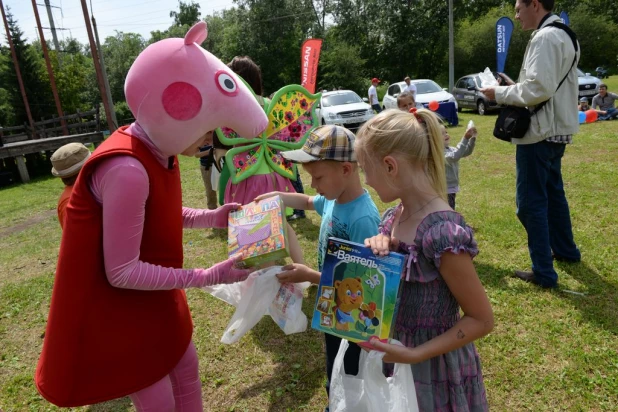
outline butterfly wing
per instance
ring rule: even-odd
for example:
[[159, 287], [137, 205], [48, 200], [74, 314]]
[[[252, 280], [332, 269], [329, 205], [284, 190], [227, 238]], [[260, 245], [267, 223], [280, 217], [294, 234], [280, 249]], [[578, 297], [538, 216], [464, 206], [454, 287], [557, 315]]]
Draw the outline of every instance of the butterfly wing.
[[268, 107], [269, 125], [264, 133], [269, 151], [266, 160], [274, 171], [287, 178], [296, 179], [296, 166], [290, 162], [286, 161], [280, 153], [282, 151], [298, 149], [303, 145], [310, 133], [319, 123], [315, 111], [321, 95], [309, 93], [306, 89], [298, 85], [288, 85], [276, 92]]
[[230, 172], [230, 176], [232, 183], [236, 184], [250, 176], [257, 170], [264, 161], [264, 149], [260, 143], [255, 143], [253, 144], [237, 147], [230, 149], [226, 154], [226, 164]]

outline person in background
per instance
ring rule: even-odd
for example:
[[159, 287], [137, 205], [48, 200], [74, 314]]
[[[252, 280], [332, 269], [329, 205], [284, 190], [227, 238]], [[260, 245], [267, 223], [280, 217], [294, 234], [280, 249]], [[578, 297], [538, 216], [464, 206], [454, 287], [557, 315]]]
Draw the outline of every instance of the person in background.
[[50, 159], [52, 166], [51, 172], [55, 176], [61, 178], [65, 186], [63, 191], [58, 201], [57, 212], [60, 225], [63, 229], [66, 209], [73, 189], [74, 184], [82, 167], [91, 154], [90, 150], [84, 145], [80, 143], [70, 143], [61, 147], [54, 152]]
[[585, 97], [583, 97], [579, 100], [578, 111], [584, 112], [590, 109], [587, 98]]
[[397, 101], [398, 109], [407, 112], [411, 109], [416, 107], [415, 98], [413, 94], [410, 92], [407, 91], [400, 93], [397, 98]]
[[581, 261], [581, 254], [574, 240], [569, 206], [566, 196], [562, 174], [562, 159], [568, 146], [579, 129], [578, 109], [573, 103], [579, 89], [578, 83], [577, 66], [580, 56], [580, 49], [565, 30], [549, 24], [561, 23], [561, 19], [552, 13], [554, 0], [515, 0], [515, 19], [520, 22], [522, 30], [532, 30], [517, 83], [507, 80], [506, 85], [484, 88], [480, 90], [487, 98], [500, 104], [521, 107], [529, 107], [548, 101], [541, 111], [531, 116], [530, 126], [523, 138], [511, 141], [516, 145], [516, 214], [527, 233], [528, 248], [532, 266], [530, 271], [515, 270], [514, 277], [544, 288], [557, 288], [558, 276], [553, 264], [553, 259], [575, 263]]
[[[618, 94], [609, 92], [607, 90], [607, 84], [601, 83], [599, 87], [599, 93], [593, 97], [591, 107], [596, 110], [598, 114], [598, 120], [612, 120], [618, 117], [618, 111], [615, 107], [615, 102], [618, 98]], [[597, 106], [599, 108], [597, 111]]]
[[212, 171], [215, 161], [214, 150], [212, 138], [213, 132], [208, 132], [207, 137], [206, 145], [200, 147], [198, 152], [194, 156], [200, 159], [200, 170], [205, 189], [208, 209], [213, 210], [217, 208], [217, 197], [216, 188], [213, 187], [212, 182]]
[[440, 125], [444, 140], [445, 154], [445, 168], [447, 187], [448, 202], [450, 207], [455, 211], [456, 201], [456, 195], [459, 191], [459, 160], [464, 157], [471, 155], [474, 150], [477, 134], [477, 129], [473, 125], [466, 130], [465, 134], [456, 147], [449, 146], [450, 140], [450, 136], [444, 124]]
[[402, 92], [407, 92], [411, 93], [415, 101], [417, 90], [416, 86], [412, 83], [411, 84], [411, 80], [409, 76], [406, 76], [404, 79], [405, 84], [406, 82], [406, 86], [407, 87], [403, 88]]
[[378, 78], [374, 78], [371, 80], [371, 84], [372, 84], [368, 90], [368, 93], [369, 103], [376, 113], [380, 113], [382, 110], [379, 103], [377, 92], [377, 85], [378, 85], [380, 81]]

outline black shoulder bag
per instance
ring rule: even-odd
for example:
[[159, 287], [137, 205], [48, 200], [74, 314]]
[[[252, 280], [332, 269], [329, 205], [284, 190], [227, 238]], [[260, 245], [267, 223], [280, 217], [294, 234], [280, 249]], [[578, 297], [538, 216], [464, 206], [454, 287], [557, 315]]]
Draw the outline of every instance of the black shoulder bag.
[[[513, 139], [523, 138], [530, 126], [531, 117], [541, 110], [549, 100], [539, 103], [531, 112], [527, 107], [507, 106], [501, 110], [495, 124], [493, 135], [497, 138], [509, 142]], [[556, 27], [562, 29], [568, 34], [572, 41], [575, 49], [575, 55], [574, 60], [566, 75], [559, 84], [556, 92], [567, 78], [572, 68], [575, 64], [577, 60], [578, 45], [576, 35], [569, 27], [562, 23], [558, 22], [552, 22], [545, 27]]]

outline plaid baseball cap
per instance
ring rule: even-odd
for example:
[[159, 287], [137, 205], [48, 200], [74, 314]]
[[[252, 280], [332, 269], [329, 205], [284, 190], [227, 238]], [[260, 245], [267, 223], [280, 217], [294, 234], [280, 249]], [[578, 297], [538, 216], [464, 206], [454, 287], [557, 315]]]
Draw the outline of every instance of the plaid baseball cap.
[[291, 161], [298, 163], [307, 163], [322, 160], [331, 160], [343, 162], [356, 162], [356, 157], [354, 151], [355, 134], [344, 127], [335, 125], [323, 125], [314, 129], [301, 149], [281, 152], [282, 156]]

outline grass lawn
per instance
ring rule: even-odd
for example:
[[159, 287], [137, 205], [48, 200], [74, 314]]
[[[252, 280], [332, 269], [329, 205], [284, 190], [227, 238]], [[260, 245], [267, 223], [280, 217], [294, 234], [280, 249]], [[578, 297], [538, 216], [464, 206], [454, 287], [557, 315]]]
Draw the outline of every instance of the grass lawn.
[[[475, 229], [481, 252], [474, 263], [494, 307], [496, 330], [478, 342], [491, 409], [498, 411], [532, 410], [618, 411], [618, 204], [615, 197], [618, 192], [618, 121], [583, 125], [563, 160], [564, 179], [572, 216], [575, 238], [583, 254], [582, 264], [556, 264], [560, 279], [560, 289], [548, 292], [510, 277], [513, 270], [530, 268], [525, 232], [515, 216], [514, 193], [515, 174], [514, 147], [491, 137], [496, 115], [481, 116], [465, 111], [460, 114], [461, 126], [449, 129], [455, 145], [469, 120], [473, 118], [480, 132], [474, 155], [461, 161], [461, 191], [457, 198], [458, 209]], [[63, 187], [60, 180], [48, 177], [0, 190], [0, 411], [57, 410], [38, 395], [33, 383], [33, 374], [41, 347], [61, 233], [55, 213], [57, 199]], [[188, 295], [195, 325], [194, 340], [198, 349], [205, 409], [215, 411], [255, 411], [322, 410], [327, 401], [323, 387], [325, 376], [321, 334], [310, 329], [300, 334], [287, 336], [267, 317], [237, 344], [230, 346], [218, 342], [234, 310], [201, 290], [189, 290]], [[185, 267], [206, 267], [226, 258], [225, 232], [209, 230], [186, 230], [184, 239]], [[181, 159], [185, 206], [206, 207], [205, 198], [197, 159]], [[308, 219], [293, 222], [309, 264], [315, 266], [319, 217], [311, 211]], [[127, 399], [75, 410], [109, 411], [134, 410]], [[304, 303], [305, 313], [310, 314], [316, 291], [313, 287]], [[618, 76], [607, 80], [610, 92], [618, 90]], [[308, 176], [303, 174], [306, 190], [312, 193]], [[388, 207], [375, 198], [381, 211]]]

